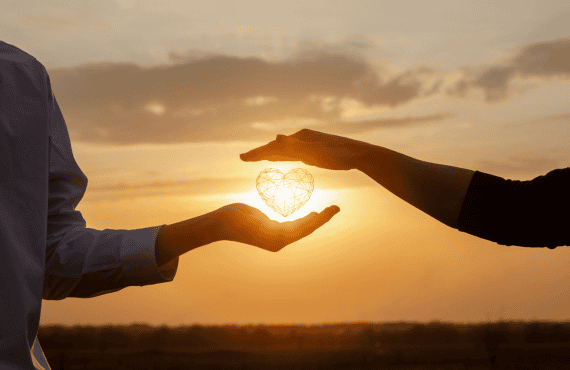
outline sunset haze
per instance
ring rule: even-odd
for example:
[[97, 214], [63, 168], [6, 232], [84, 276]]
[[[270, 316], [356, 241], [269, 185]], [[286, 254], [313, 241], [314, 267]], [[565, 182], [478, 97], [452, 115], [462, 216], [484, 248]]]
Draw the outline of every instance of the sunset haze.
[[[242, 162], [239, 154], [304, 128], [345, 136], [394, 150], [420, 160], [479, 171], [514, 180], [527, 181], [555, 169], [570, 167], [570, 3], [566, 1], [369, 1], [167, 1], [106, 0], [98, 2], [14, 0], [4, 1], [0, 15], [0, 39], [29, 53], [46, 66], [55, 96], [67, 124], [75, 159], [88, 179], [87, 192], [77, 207], [91, 229], [134, 229], [179, 222], [236, 202], [248, 203], [278, 221], [298, 218], [336, 203], [342, 211], [316, 232], [275, 254], [241, 243], [215, 242], [182, 255], [173, 282], [127, 289], [89, 299], [69, 298], [59, 301], [43, 300], [41, 324], [126, 324], [142, 321], [154, 325], [278, 323], [319, 323], [369, 321], [477, 322], [493, 320], [566, 320], [569, 316], [569, 249], [563, 246], [556, 249], [507, 247], [453, 229], [408, 204], [357, 170], [334, 172], [294, 162]], [[314, 178], [314, 191], [306, 205], [285, 219], [262, 202], [254, 187], [257, 175], [268, 167], [281, 169], [306, 168]]]

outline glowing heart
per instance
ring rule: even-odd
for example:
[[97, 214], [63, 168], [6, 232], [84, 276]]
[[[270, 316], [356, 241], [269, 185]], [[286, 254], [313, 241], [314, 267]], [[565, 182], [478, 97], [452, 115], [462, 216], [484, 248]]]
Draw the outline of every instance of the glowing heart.
[[267, 168], [260, 173], [256, 181], [256, 187], [259, 194], [266, 204], [276, 212], [286, 217], [294, 212], [307, 203], [314, 189], [314, 181], [312, 175], [307, 171], [301, 168], [292, 169], [284, 175], [279, 169]]

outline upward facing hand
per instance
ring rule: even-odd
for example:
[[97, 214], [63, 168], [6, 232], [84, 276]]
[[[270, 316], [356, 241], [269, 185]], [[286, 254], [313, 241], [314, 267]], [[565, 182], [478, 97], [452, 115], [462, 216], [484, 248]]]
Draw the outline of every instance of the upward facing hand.
[[348, 170], [356, 168], [364, 154], [364, 149], [372, 144], [370, 144], [339, 136], [324, 133], [307, 129], [304, 129], [290, 136], [278, 135], [276, 139], [267, 144], [240, 155], [240, 158], [245, 161], [258, 161], [262, 160], [277, 161], [300, 161], [308, 165], [334, 170]]
[[270, 219], [258, 209], [242, 203], [234, 203], [200, 216], [169, 225], [165, 225], [160, 229], [155, 242], [155, 250], [157, 266], [161, 266], [179, 256], [195, 248], [214, 242], [224, 240], [240, 242], [261, 248], [269, 251], [276, 252], [288, 245], [310, 234], [330, 220], [340, 210], [338, 206], [331, 206], [319, 213], [313, 212], [299, 219], [280, 223]]
[[261, 248], [270, 251], [277, 252], [287, 245], [292, 243], [310, 234], [330, 220], [334, 215], [340, 211], [339, 206], [331, 206], [319, 213], [315, 212], [310, 213], [304, 217], [293, 221], [280, 222], [269, 219], [265, 214], [258, 209], [242, 203], [235, 203], [220, 208], [214, 212], [218, 220], [220, 240], [226, 240], [240, 242]]

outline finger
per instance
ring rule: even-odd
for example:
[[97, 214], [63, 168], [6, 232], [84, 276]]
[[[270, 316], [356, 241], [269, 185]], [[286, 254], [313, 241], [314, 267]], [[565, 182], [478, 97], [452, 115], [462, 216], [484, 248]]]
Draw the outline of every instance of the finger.
[[308, 129], [303, 129], [299, 131], [289, 136], [289, 137], [297, 140], [306, 141], [315, 141], [319, 140], [320, 135], [323, 135], [320, 132]]
[[240, 158], [244, 161], [258, 161], [262, 160], [277, 161], [301, 161], [303, 157], [301, 155], [304, 151], [300, 144], [302, 143], [297, 140], [291, 139], [284, 135], [277, 135], [277, 139], [263, 146], [257, 148], [245, 153], [240, 154]]
[[258, 161], [262, 159], [263, 159], [263, 155], [272, 150], [272, 146], [274, 142], [272, 140], [272, 142], [244, 153], [240, 153], [240, 158], [244, 161]]
[[306, 236], [310, 234], [319, 228], [332, 219], [332, 217], [340, 211], [340, 208], [335, 205], [327, 208], [320, 213], [314, 212], [300, 219], [295, 221], [291, 221], [291, 224], [287, 225], [289, 235], [292, 239], [297, 240]]
[[303, 129], [289, 136], [291, 138], [302, 141], [309, 142], [324, 141], [328, 141], [341, 140], [346, 138], [339, 136], [325, 133], [308, 129]]
[[[281, 152], [280, 156], [284, 156], [283, 155], [281, 148], [276, 148], [278, 145], [277, 141], [272, 141], [267, 144], [260, 147], [254, 149], [245, 153], [240, 154], [240, 158], [244, 161], [255, 161], [266, 160], [268, 157], [278, 157], [280, 152]], [[277, 158], [274, 160], [278, 160]]]

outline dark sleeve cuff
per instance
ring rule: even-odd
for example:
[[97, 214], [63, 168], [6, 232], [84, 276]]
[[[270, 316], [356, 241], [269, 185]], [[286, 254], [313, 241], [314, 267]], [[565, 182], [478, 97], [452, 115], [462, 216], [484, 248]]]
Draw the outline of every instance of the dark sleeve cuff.
[[473, 176], [460, 213], [458, 224], [458, 230], [503, 245], [513, 245], [527, 247], [546, 247], [553, 249], [559, 246], [570, 244], [570, 229], [568, 229], [568, 210], [570, 206], [570, 168], [554, 170], [543, 176], [539, 176], [532, 180], [528, 181], [507, 180], [493, 175], [476, 171]]

